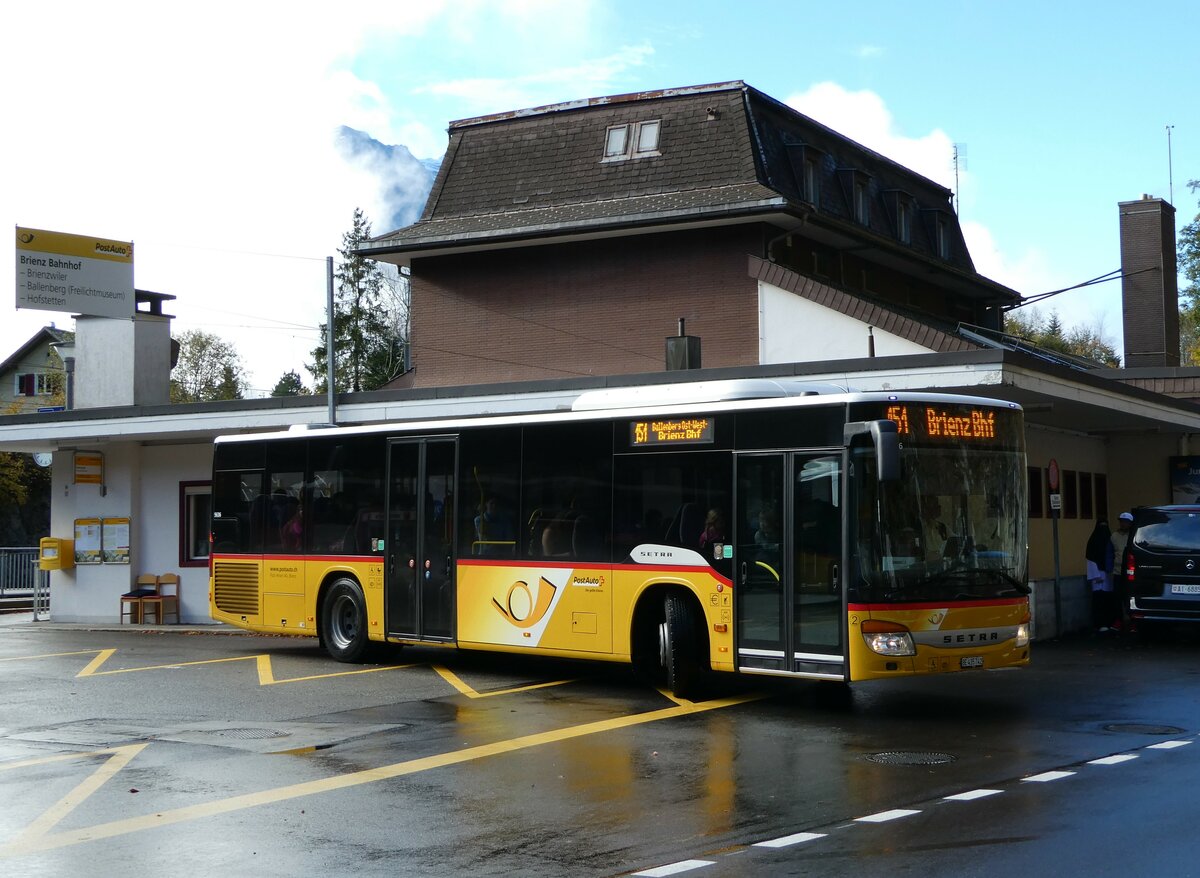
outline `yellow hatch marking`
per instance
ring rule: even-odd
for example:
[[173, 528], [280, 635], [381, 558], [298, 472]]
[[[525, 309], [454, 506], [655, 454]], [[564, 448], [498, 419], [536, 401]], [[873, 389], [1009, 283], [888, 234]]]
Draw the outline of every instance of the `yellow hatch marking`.
[[27, 760], [0, 766], [0, 770], [5, 770], [108, 753], [113, 754], [87, 778], [48, 809], [11, 842], [0, 849], [0, 856], [7, 855], [8, 851], [36, 843], [45, 837], [48, 832], [129, 763], [148, 744], [142, 743], [111, 748], [104, 750]]
[[482, 693], [472, 688], [453, 672], [443, 666], [433, 665], [432, 669], [455, 688], [459, 693], [474, 699], [511, 694], [566, 684], [575, 680], [562, 680], [539, 683], [499, 690], [495, 690]]
[[366, 668], [284, 679], [276, 679], [273, 671], [270, 654], [262, 654], [166, 664], [150, 666], [104, 670], [98, 670], [116, 651], [114, 648], [101, 651], [91, 663], [75, 676], [80, 677], [91, 677], [170, 669], [243, 661], [255, 661], [260, 685], [264, 686], [372, 673], [414, 667], [413, 664], [394, 665]]
[[85, 655], [97, 652], [97, 650], [90, 649], [88, 650], [26, 656], [17, 656], [0, 658], [0, 662], [28, 660], [56, 657], [80, 655]]
[[29, 832], [0, 850], [0, 859], [71, 846], [85, 842], [118, 837], [141, 831], [239, 811], [307, 796], [339, 790], [561, 742], [596, 734], [735, 706], [764, 697], [758, 693], [705, 702], [684, 704], [649, 712], [587, 723], [431, 756], [358, 771], [324, 779], [298, 783], [218, 800], [105, 823], [55, 834], [29, 837]]

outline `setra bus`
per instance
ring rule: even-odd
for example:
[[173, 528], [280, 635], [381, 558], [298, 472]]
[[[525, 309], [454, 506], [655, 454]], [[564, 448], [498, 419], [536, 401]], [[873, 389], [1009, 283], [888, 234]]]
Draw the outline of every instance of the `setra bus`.
[[850, 393], [780, 380], [747, 379], [586, 392], [567, 411], [453, 418], [218, 437], [214, 452], [210, 602], [213, 618], [251, 631], [314, 635], [337, 661], [363, 661], [376, 643], [437, 645], [634, 663], [652, 672], [680, 698], [696, 696], [711, 672], [775, 675], [846, 682], [1029, 663], [1030, 607], [1026, 581], [1027, 491], [1022, 410], [1012, 402], [930, 393]]

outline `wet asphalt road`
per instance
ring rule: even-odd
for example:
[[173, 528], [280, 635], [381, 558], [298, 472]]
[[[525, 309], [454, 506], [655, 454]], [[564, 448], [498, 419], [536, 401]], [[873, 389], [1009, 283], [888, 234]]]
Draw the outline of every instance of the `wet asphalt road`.
[[1192, 824], [1200, 772], [1200, 631], [1153, 638], [1084, 638], [1038, 644], [1031, 669], [857, 686], [848, 701], [821, 686], [733, 682], [709, 702], [677, 704], [621, 667], [412, 649], [387, 655], [383, 665], [349, 666], [331, 662], [306, 639], [0, 627], [0, 875], [460, 875], [605, 876], [642, 873], [701, 875], [993, 875], [1005, 870], [1064, 875], [1197, 875]]

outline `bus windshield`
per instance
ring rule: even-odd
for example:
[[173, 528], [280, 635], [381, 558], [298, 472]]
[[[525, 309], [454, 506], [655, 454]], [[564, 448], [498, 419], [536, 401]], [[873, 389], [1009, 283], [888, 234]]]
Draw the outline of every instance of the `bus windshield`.
[[896, 481], [876, 481], [871, 448], [859, 450], [853, 455], [857, 538], [855, 557], [856, 576], [851, 578], [851, 602], [944, 602], [1024, 596], [1029, 590], [1026, 581], [1027, 524], [1023, 513], [1026, 487], [1023, 451], [970, 446], [905, 444], [901, 451], [901, 478]]

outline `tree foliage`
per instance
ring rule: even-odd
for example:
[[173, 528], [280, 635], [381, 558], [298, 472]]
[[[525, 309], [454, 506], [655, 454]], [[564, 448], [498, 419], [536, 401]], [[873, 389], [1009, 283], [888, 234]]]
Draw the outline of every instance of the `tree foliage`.
[[[371, 236], [371, 226], [360, 208], [355, 208], [352, 229], [344, 234], [340, 250], [341, 262], [335, 273], [336, 286], [334, 300], [335, 387], [339, 392], [379, 389], [404, 371], [405, 347], [407, 340], [407, 282], [394, 269], [388, 273], [380, 263], [360, 256], [355, 252], [358, 246]], [[313, 363], [307, 367], [315, 380], [317, 392], [325, 392], [327, 385], [325, 337], [328, 323], [321, 325], [322, 342], [312, 351]]]
[[1057, 312], [1052, 310], [1048, 316], [1034, 309], [1030, 311], [1010, 311], [1005, 316], [1005, 332], [1018, 337], [1042, 348], [1092, 360], [1098, 364], [1113, 367], [1120, 367], [1120, 357], [1113, 342], [1104, 337], [1102, 325], [1080, 325], [1065, 329]]
[[[0, 545], [17, 546], [28, 546], [49, 532], [50, 471], [35, 464], [31, 454], [17, 452], [0, 452]], [[15, 402], [6, 407], [5, 414], [18, 414], [21, 409], [20, 402]]]
[[244, 398], [247, 387], [244, 367], [234, 345], [214, 334], [199, 330], [187, 330], [178, 337], [180, 348], [177, 364], [171, 373], [170, 390], [172, 402], [182, 403], [236, 399]]
[[291, 396], [304, 395], [308, 393], [299, 374], [294, 370], [290, 370], [282, 375], [271, 392], [271, 397]]
[[[1178, 268], [1188, 284], [1180, 291], [1180, 322], [1181, 364], [1193, 366], [1200, 365], [1200, 212], [1194, 219], [1180, 230], [1177, 250]], [[1193, 193], [1200, 191], [1200, 180], [1193, 180], [1188, 183], [1189, 190]]]

